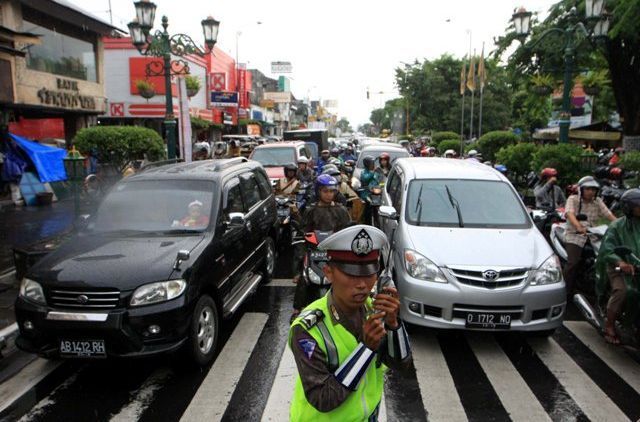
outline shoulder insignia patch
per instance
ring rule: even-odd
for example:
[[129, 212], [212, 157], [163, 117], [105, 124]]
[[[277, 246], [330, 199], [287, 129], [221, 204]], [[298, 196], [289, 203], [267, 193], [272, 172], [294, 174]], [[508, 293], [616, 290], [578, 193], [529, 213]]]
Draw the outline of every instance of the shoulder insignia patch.
[[317, 344], [314, 340], [308, 339], [303, 339], [305, 338], [297, 340], [298, 344], [298, 345], [308, 359], [311, 359], [312, 356]]

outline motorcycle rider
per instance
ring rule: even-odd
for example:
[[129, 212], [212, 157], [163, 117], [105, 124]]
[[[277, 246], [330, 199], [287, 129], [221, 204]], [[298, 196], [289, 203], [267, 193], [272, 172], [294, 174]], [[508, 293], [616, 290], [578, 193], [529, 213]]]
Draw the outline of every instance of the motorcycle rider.
[[276, 195], [295, 196], [299, 186], [299, 181], [297, 175], [298, 167], [293, 163], [289, 163], [284, 166], [285, 177], [279, 179], [276, 185], [275, 192]]
[[309, 158], [302, 156], [297, 160], [298, 167], [297, 176], [301, 183], [309, 183], [313, 181], [314, 175], [313, 170], [309, 168]]
[[470, 161], [474, 161], [478, 163], [482, 162], [477, 158], [478, 154], [477, 150], [473, 149], [467, 153], [467, 160]]
[[[596, 268], [598, 272], [598, 277], [596, 287], [596, 292], [599, 297], [603, 296], [606, 289], [606, 280], [608, 280], [611, 291], [607, 306], [605, 329], [605, 340], [612, 345], [621, 343], [615, 331], [615, 322], [623, 310], [629, 289], [632, 284], [635, 273], [635, 267], [616, 254], [615, 248], [621, 246], [629, 247], [634, 255], [640, 255], [640, 189], [635, 188], [629, 190], [623, 194], [620, 200], [624, 216], [609, 225], [602, 242], [596, 262]], [[616, 266], [621, 271], [615, 271]]]
[[378, 186], [381, 180], [380, 173], [375, 171], [375, 162], [374, 158], [370, 156], [366, 156], [363, 160], [364, 167], [360, 175], [361, 187], [364, 189], [361, 195], [362, 199], [367, 199], [369, 195], [369, 191], [368, 188], [374, 186]]
[[443, 158], [451, 158], [451, 159], [455, 158], [456, 154], [456, 153], [454, 150], [450, 149], [448, 151], [447, 149], [443, 155]]
[[322, 174], [325, 174], [333, 177], [337, 180], [338, 184], [338, 191], [335, 195], [334, 201], [342, 205], [347, 206], [347, 200], [346, 196], [342, 192], [342, 174], [336, 165], [331, 163], [325, 166]]
[[[316, 180], [316, 188], [318, 196], [318, 201], [310, 206], [306, 211], [303, 216], [302, 226], [305, 233], [317, 231], [328, 231], [337, 232], [348, 226], [352, 222], [346, 207], [336, 202], [335, 197], [338, 190], [338, 181], [333, 177], [322, 173]], [[294, 252], [294, 269], [296, 288], [294, 299], [294, 309], [292, 318], [296, 316], [309, 302], [307, 298], [306, 285], [301, 279], [302, 264], [304, 252], [304, 248], [297, 248]]]
[[600, 218], [605, 218], [613, 222], [616, 218], [607, 207], [604, 203], [601, 198], [597, 197], [600, 186], [596, 180], [591, 176], [585, 176], [578, 181], [578, 193], [570, 196], [566, 204], [566, 217], [569, 224], [566, 225], [565, 240], [565, 247], [568, 257], [563, 273], [566, 286], [567, 295], [571, 298], [576, 275], [584, 247], [588, 239], [588, 228], [594, 226]]
[[391, 169], [391, 161], [389, 153], [384, 152], [380, 154], [378, 161], [380, 165], [374, 170], [380, 174], [380, 181], [385, 182]]
[[323, 169], [324, 165], [328, 164], [329, 161], [331, 157], [330, 156], [330, 151], [328, 150], [322, 150], [321, 153], [320, 157], [317, 162], [316, 165], [316, 170], [317, 174], [321, 174]]
[[354, 153], [354, 150], [352, 146], [348, 146], [344, 153], [339, 157], [343, 163], [345, 163], [350, 160], [356, 161], [358, 159], [357, 158]]
[[557, 184], [558, 180], [557, 181], [558, 171], [554, 168], [544, 168], [540, 174], [540, 179], [536, 184], [534, 188], [534, 192], [536, 204], [536, 208], [541, 209], [554, 210], [558, 207], [563, 207], [567, 201], [563, 191]]

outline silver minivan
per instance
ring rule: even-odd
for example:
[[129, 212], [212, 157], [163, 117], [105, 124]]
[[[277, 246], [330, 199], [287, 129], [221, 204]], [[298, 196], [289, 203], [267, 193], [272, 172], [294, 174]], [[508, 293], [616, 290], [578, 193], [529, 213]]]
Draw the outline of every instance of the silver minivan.
[[391, 260], [385, 252], [385, 265], [391, 266], [401, 298], [401, 317], [407, 322], [428, 327], [507, 331], [538, 331], [548, 336], [561, 325], [566, 305], [565, 285], [559, 260], [532, 221], [515, 189], [503, 175], [486, 165], [468, 161], [438, 158], [396, 159], [385, 188], [380, 213], [384, 230], [394, 242]]

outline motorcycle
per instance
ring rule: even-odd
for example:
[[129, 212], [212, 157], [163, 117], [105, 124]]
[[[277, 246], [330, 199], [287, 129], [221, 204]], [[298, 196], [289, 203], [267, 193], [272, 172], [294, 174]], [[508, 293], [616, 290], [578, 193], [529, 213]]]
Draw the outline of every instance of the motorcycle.
[[601, 192], [601, 196], [605, 204], [610, 210], [614, 213], [620, 209], [619, 201], [621, 197], [627, 190], [624, 186], [619, 186], [615, 184], [607, 184], [602, 187]]
[[[365, 203], [364, 223], [378, 228], [380, 227], [379, 214], [379, 209], [382, 204], [382, 185], [372, 185], [367, 188], [359, 189], [358, 193]], [[364, 194], [368, 191], [368, 195]]]
[[304, 243], [306, 247], [306, 251], [303, 260], [302, 273], [298, 283], [305, 283], [305, 302], [303, 307], [326, 295], [331, 286], [330, 282], [324, 275], [323, 268], [328, 259], [326, 251], [320, 251], [316, 248], [321, 242], [332, 234], [332, 231], [316, 231], [304, 234], [304, 239], [297, 239], [291, 244], [296, 245]]
[[[632, 264], [635, 268], [635, 274], [634, 278], [635, 286], [627, 290], [627, 294], [625, 302], [625, 306], [622, 314], [615, 323], [616, 334], [619, 339], [622, 346], [630, 346], [636, 350], [640, 349], [640, 314], [639, 310], [640, 302], [638, 298], [640, 282], [639, 278], [640, 270], [640, 258], [633, 254], [629, 248], [622, 246], [614, 249], [616, 254]], [[573, 300], [576, 305], [588, 322], [597, 330], [600, 335], [605, 336], [606, 297], [599, 298], [595, 306], [590, 303], [584, 295], [578, 293], [573, 296]], [[620, 267], [615, 269], [620, 272]]]
[[[576, 278], [576, 289], [589, 295], [594, 295], [595, 277], [595, 263], [601, 244], [603, 238], [608, 226], [606, 225], [587, 228], [587, 241], [583, 249], [581, 260], [579, 267], [579, 272]], [[565, 247], [565, 235], [568, 222], [560, 222], [552, 224], [550, 235], [551, 244], [552, 248], [561, 261], [563, 268], [568, 260], [568, 254]], [[585, 221], [587, 216], [580, 214], [575, 217], [580, 221]]]
[[278, 245], [281, 250], [286, 248], [292, 241], [298, 228], [297, 220], [292, 215], [292, 208], [296, 203], [293, 197], [286, 196], [277, 196], [276, 199], [277, 212], [278, 230]]
[[553, 224], [560, 223], [565, 221], [564, 212], [564, 208], [559, 208], [555, 209], [534, 209], [529, 212], [537, 228], [543, 235], [547, 241], [551, 244], [551, 240], [550, 237]]

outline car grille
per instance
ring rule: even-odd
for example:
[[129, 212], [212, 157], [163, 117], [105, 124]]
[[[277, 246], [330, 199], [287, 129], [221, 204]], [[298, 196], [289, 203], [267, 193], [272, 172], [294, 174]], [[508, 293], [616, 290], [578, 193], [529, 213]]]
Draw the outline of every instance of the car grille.
[[466, 304], [453, 304], [453, 317], [466, 319], [467, 313], [469, 312], [492, 313], [510, 314], [512, 320], [517, 320], [521, 319], [524, 310], [523, 306], [499, 306], [497, 305], [493, 306]]
[[450, 268], [449, 270], [456, 278], [459, 282], [464, 284], [478, 287], [482, 287], [490, 289], [501, 288], [516, 286], [524, 282], [528, 276], [528, 271], [525, 269], [518, 269], [498, 271], [497, 270], [498, 276], [495, 280], [486, 280], [483, 276], [483, 272], [477, 271], [471, 271], [467, 270]]
[[102, 291], [98, 290], [66, 289], [51, 289], [48, 294], [47, 300], [50, 306], [59, 308], [86, 309], [98, 310], [103, 309], [111, 309], [117, 307], [120, 300], [120, 292], [117, 290], [106, 290]]

